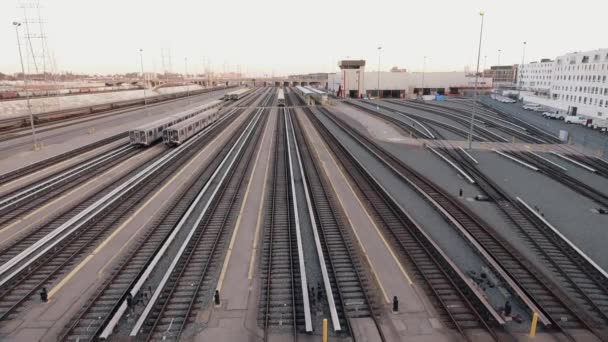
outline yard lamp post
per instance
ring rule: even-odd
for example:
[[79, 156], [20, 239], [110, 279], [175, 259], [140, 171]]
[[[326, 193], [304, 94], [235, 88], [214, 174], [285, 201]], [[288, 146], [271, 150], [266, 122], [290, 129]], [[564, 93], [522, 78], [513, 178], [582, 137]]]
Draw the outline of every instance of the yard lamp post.
[[31, 126], [32, 137], [33, 141], [33, 149], [38, 151], [41, 147], [38, 141], [36, 133], [34, 119], [30, 101], [30, 98], [28, 88], [28, 84], [24, 66], [19, 36], [19, 28], [22, 24], [19, 22], [13, 22], [15, 29], [17, 41], [20, 60], [21, 67], [23, 76], [24, 88], [26, 95], [26, 105], [28, 109]]
[[519, 82], [520, 86], [519, 86], [521, 94], [521, 92], [523, 85], [523, 70], [525, 59], [525, 55], [527, 42], [525, 41], [523, 42], [522, 57], [522, 61], [519, 70]]
[[474, 128], [475, 112], [477, 106], [478, 96], [478, 86], [479, 70], [480, 56], [482, 40], [483, 31], [484, 15], [483, 11], [479, 13], [481, 20], [480, 33], [479, 40], [478, 51], [476, 71], [475, 77], [474, 92], [474, 103], [472, 111], [470, 126], [470, 130], [468, 140], [468, 145], [469, 151], [472, 147], [472, 144]]
[[377, 101], [377, 110], [379, 110], [379, 101], [381, 96], [380, 95], [380, 65], [381, 51], [382, 47], [380, 46], [376, 49], [378, 49], [378, 64], [377, 79], [378, 77], [377, 84], [377, 93], [378, 97]]
[[187, 88], [188, 105], [189, 103], [190, 105], [190, 86], [188, 82], [187, 83], [188, 67], [188, 59], [189, 58], [185, 57], [185, 69], [184, 80], [186, 84]]
[[143, 60], [143, 49], [140, 48], [139, 50], [140, 54], [140, 61], [142, 78], [144, 94], [144, 107], [148, 106], [147, 105], [146, 87], [146, 83], [144, 71]]
[[422, 99], [424, 95], [424, 90], [425, 76], [426, 62], [427, 56], [424, 56], [423, 59], [423, 63], [422, 78], [421, 95]]

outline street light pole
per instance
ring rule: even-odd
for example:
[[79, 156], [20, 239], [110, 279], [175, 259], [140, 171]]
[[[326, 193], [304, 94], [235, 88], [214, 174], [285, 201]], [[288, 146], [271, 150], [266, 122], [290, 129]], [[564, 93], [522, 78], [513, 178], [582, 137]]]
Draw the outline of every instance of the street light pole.
[[501, 49], [498, 49], [498, 61], [497, 65], [500, 65], [500, 61]]
[[31, 126], [32, 137], [33, 141], [33, 149], [36, 151], [40, 149], [41, 147], [38, 141], [36, 133], [33, 114], [31, 106], [29, 93], [27, 79], [25, 71], [20, 42], [18, 29], [22, 24], [19, 22], [13, 22], [15, 29], [21, 66], [23, 77], [24, 86], [24, 90], [26, 94], [26, 105], [28, 109]]
[[519, 81], [520, 85], [520, 93], [523, 84], [522, 80], [523, 72], [523, 68], [525, 60], [525, 55], [527, 42], [525, 41], [523, 42], [522, 61], [519, 70], [520, 77]]
[[480, 12], [479, 14], [481, 18], [481, 23], [478, 50], [477, 62], [475, 78], [474, 93], [474, 105], [472, 111], [470, 126], [470, 130], [468, 142], [468, 146], [469, 150], [472, 148], [472, 144], [474, 128], [475, 113], [477, 105], [478, 97], [478, 92], [477, 90], [478, 86], [479, 70], [480, 56], [482, 41], [483, 30], [484, 18], [484, 12]]
[[381, 97], [380, 94], [380, 65], [381, 51], [382, 47], [380, 46], [376, 49], [378, 49], [378, 64], [377, 79], [378, 77], [377, 84], [377, 93], [378, 97], [377, 101], [377, 109], [379, 109], [379, 101]]
[[426, 62], [427, 56], [424, 56], [423, 59], [423, 64], [422, 79], [421, 96], [424, 96], [424, 92], [425, 74]]
[[139, 50], [140, 54], [140, 60], [142, 77], [144, 94], [144, 107], [148, 106], [147, 105], [146, 86], [145, 76], [144, 72], [143, 59], [143, 49], [140, 48]]
[[188, 59], [189, 58], [185, 57], [185, 71], [184, 80], [186, 84], [187, 88], [187, 92], [188, 104], [190, 104], [190, 86], [186, 80], [188, 73]]

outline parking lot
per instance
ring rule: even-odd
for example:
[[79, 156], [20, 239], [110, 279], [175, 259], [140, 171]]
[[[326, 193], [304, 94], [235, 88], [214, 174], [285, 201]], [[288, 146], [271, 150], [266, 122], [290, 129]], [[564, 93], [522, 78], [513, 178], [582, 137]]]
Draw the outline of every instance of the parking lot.
[[568, 124], [560, 120], [553, 120], [542, 117], [542, 112], [537, 112], [529, 110], [524, 110], [521, 102], [511, 103], [504, 103], [494, 100], [487, 96], [482, 96], [480, 99], [481, 102], [491, 107], [502, 111], [512, 116], [529, 122], [558, 136], [561, 129], [568, 131], [571, 142], [577, 145], [581, 145], [588, 149], [597, 151], [603, 158], [608, 158], [608, 134], [580, 125], [572, 124]]

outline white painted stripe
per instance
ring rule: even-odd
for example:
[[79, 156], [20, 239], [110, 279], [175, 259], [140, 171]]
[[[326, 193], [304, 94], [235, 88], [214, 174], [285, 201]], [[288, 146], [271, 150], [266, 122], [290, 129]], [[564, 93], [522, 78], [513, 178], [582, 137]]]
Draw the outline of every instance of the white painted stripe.
[[515, 198], [521, 203], [533, 214], [540, 220], [572, 248], [583, 258], [588, 262], [600, 273], [606, 278], [608, 279], [608, 273], [598, 265], [572, 242], [542, 216], [540, 215], [523, 200], [519, 197]]
[[568, 171], [566, 170], [568, 169], [544, 157], [537, 153], [530, 151], [527, 152], [535, 156], [552, 165], [564, 171]]
[[479, 164], [479, 162], [469, 153], [463, 148], [462, 147], [458, 147], [468, 158], [476, 164]]
[[297, 201], [297, 191], [296, 191], [294, 178], [295, 178], [291, 154], [291, 146], [287, 131], [289, 131], [288, 127], [286, 109], [285, 111], [285, 125], [287, 145], [289, 163], [290, 173], [290, 178], [292, 193], [293, 204], [297, 243], [301, 283], [301, 287], [303, 295], [303, 299], [305, 323], [305, 329], [308, 333], [312, 331], [312, 325], [309, 298], [305, 264], [303, 259], [304, 253], [302, 242]]
[[597, 170], [585, 164], [579, 162], [573, 159], [559, 153], [552, 151], [550, 151], [551, 154], [556, 155], [556, 156], [572, 163], [593, 173], [595, 173], [598, 171]]
[[317, 254], [319, 261], [323, 278], [324, 285], [332, 320], [332, 324], [334, 328], [334, 331], [340, 331], [341, 327], [338, 316], [331, 286], [321, 244], [317, 229], [317, 225], [313, 209], [313, 205], [311, 201], [303, 165], [302, 164], [301, 157], [294, 130], [293, 123], [290, 116], [290, 126], [294, 141], [295, 148], [303, 184], [309, 217], [310, 219], [314, 237]]
[[461, 168], [446, 157], [437, 151], [433, 148], [429, 146], [427, 146], [429, 150], [430, 150], [437, 155], [447, 163], [453, 167], [455, 169], [472, 184], [474, 184], [475, 180], [471, 177], [463, 170]]
[[500, 151], [496, 150], [497, 149], [493, 149], [491, 150], [500, 155], [524, 166], [538, 172], [540, 170], [534, 166], [519, 159]]

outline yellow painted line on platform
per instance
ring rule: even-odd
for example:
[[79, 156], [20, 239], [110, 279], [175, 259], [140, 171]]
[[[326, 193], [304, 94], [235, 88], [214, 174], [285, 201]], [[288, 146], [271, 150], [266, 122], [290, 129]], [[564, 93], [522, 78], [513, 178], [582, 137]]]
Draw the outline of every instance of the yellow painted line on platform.
[[241, 225], [241, 221], [246, 204], [249, 197], [251, 186], [255, 177], [259, 160], [260, 155], [264, 145], [263, 143], [266, 137], [268, 122], [267, 121], [262, 138], [260, 142], [253, 167], [252, 175], [249, 180], [243, 200], [235, 226], [235, 230], [232, 235], [228, 249], [222, 268], [216, 290], [221, 291], [231, 256], [235, 241], [239, 231]]
[[[261, 193], [262, 198], [261, 198], [258, 209], [258, 214], [257, 218], [251, 255], [250, 258], [248, 274], [248, 280], [252, 280], [255, 266], [255, 262], [259, 240], [259, 233], [261, 228], [262, 214], [266, 196], [265, 197], [270, 161], [271, 153], [273, 146], [269, 146], [269, 151], [268, 156], [266, 161], [266, 165], [264, 173], [264, 180], [263, 187]], [[273, 145], [271, 140], [269, 145]], [[276, 118], [276, 114], [274, 117]]]
[[62, 288], [75, 274], [79, 272], [84, 265], [85, 265], [92, 259], [93, 255], [91, 255], [93, 254], [89, 255], [74, 269], [65, 277], [53, 288], [48, 292], [48, 298], [50, 298]]

